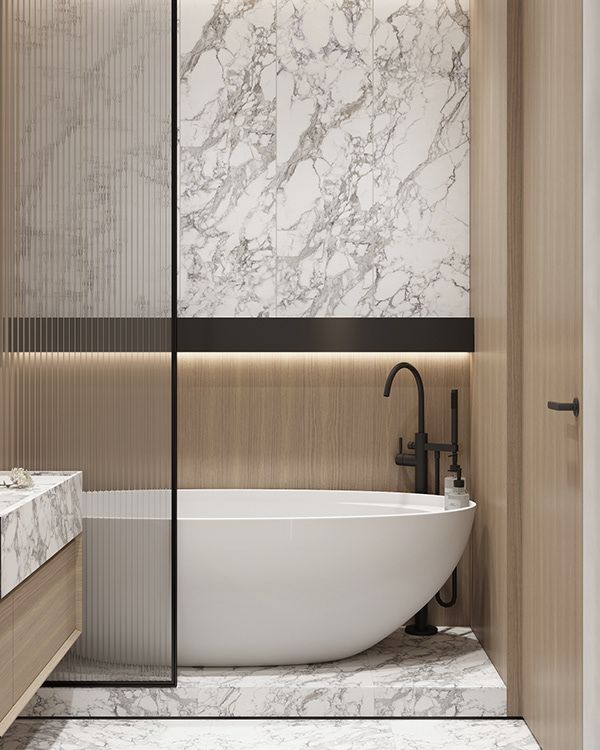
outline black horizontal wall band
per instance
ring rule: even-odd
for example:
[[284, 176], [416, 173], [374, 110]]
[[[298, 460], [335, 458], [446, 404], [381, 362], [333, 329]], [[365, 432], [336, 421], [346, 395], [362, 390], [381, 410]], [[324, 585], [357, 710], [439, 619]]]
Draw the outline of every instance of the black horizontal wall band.
[[170, 316], [163, 318], [13, 318], [6, 321], [5, 338], [7, 351], [14, 352], [171, 352], [172, 334], [172, 321]]
[[403, 352], [472, 352], [474, 348], [474, 323], [472, 318], [178, 318], [178, 352]]
[[[474, 324], [471, 318], [177, 318], [177, 343], [179, 352], [464, 352], [474, 351]], [[8, 352], [170, 352], [172, 343], [171, 318], [15, 318], [8, 321], [5, 340]]]

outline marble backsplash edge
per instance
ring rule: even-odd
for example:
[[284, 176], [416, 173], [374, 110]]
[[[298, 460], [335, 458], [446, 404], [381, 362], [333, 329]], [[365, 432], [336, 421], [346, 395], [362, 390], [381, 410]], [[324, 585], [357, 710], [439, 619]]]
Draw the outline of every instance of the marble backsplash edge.
[[0, 595], [5, 596], [77, 536], [82, 530], [81, 500], [82, 494], [82, 472], [65, 475], [65, 480], [58, 484], [53, 484], [46, 489], [34, 486], [29, 499], [21, 503], [0, 517]]

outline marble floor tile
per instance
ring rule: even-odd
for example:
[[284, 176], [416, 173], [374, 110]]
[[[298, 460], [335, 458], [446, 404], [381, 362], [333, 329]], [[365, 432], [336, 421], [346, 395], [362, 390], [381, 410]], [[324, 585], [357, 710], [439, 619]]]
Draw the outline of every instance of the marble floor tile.
[[[443, 628], [436, 637], [426, 639], [409, 636], [401, 630], [365, 652], [341, 661], [317, 664], [258, 668], [180, 668], [177, 687], [125, 688], [83, 688], [64, 687], [42, 688], [24, 711], [24, 716], [87, 717], [193, 717], [199, 718], [308, 717], [348, 718], [365, 717], [501, 717], [506, 715], [506, 687], [470, 629], [466, 628]], [[99, 665], [94, 665], [96, 679]]]
[[517, 720], [322, 720], [175, 720], [29, 720], [19, 719], [9, 730], [1, 742], [2, 750], [91, 750], [97, 748], [120, 750], [131, 748], [185, 750], [274, 750], [284, 747], [289, 750], [411, 750], [540, 750], [524, 722]]

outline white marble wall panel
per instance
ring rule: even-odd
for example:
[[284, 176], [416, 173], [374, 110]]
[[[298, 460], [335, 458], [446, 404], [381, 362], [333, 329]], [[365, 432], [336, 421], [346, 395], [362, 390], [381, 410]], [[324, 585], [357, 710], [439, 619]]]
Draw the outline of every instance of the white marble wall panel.
[[275, 314], [275, 133], [276, 53], [275, 0], [182, 0], [180, 8], [181, 27], [180, 104], [180, 314], [186, 316], [265, 316]]
[[373, 194], [372, 122], [373, 92], [372, 85], [371, 0], [278, 0], [277, 141], [277, 246], [278, 268], [277, 313], [282, 316], [365, 316], [370, 314], [373, 283], [373, 237], [371, 221]]
[[468, 101], [468, 57], [469, 23], [466, 0], [374, 0], [374, 133], [375, 167], [374, 190], [376, 236], [376, 281], [373, 315], [387, 317], [465, 316], [469, 310], [468, 179], [469, 120]]
[[469, 263], [468, 248], [468, 0], [192, 0], [181, 0], [180, 9], [180, 315], [193, 317], [277, 315], [287, 317], [468, 316]]

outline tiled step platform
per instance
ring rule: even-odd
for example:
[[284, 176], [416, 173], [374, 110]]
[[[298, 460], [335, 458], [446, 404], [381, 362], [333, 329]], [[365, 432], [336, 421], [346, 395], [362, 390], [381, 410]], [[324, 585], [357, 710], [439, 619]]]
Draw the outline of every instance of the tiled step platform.
[[[181, 668], [177, 687], [129, 688], [54, 687], [41, 689], [24, 712], [25, 716], [92, 717], [192, 717], [207, 718], [230, 717], [498, 717], [506, 716], [506, 687], [472, 632], [469, 628], [442, 628], [437, 636], [430, 638], [407, 636], [402, 629], [364, 653], [341, 661], [309, 665], [257, 668]], [[93, 677], [99, 677], [97, 665]]]
[[347, 750], [541, 750], [523, 721], [511, 719], [471, 720], [434, 719], [397, 721], [384, 719], [356, 721], [339, 719], [269, 720], [188, 720], [149, 719], [140, 721], [128, 719], [112, 720], [21, 720], [13, 725], [3, 739], [2, 750], [31, 750], [35, 748], [47, 750], [89, 750], [93, 748], [161, 750], [258, 750], [329, 750], [333, 748]]

